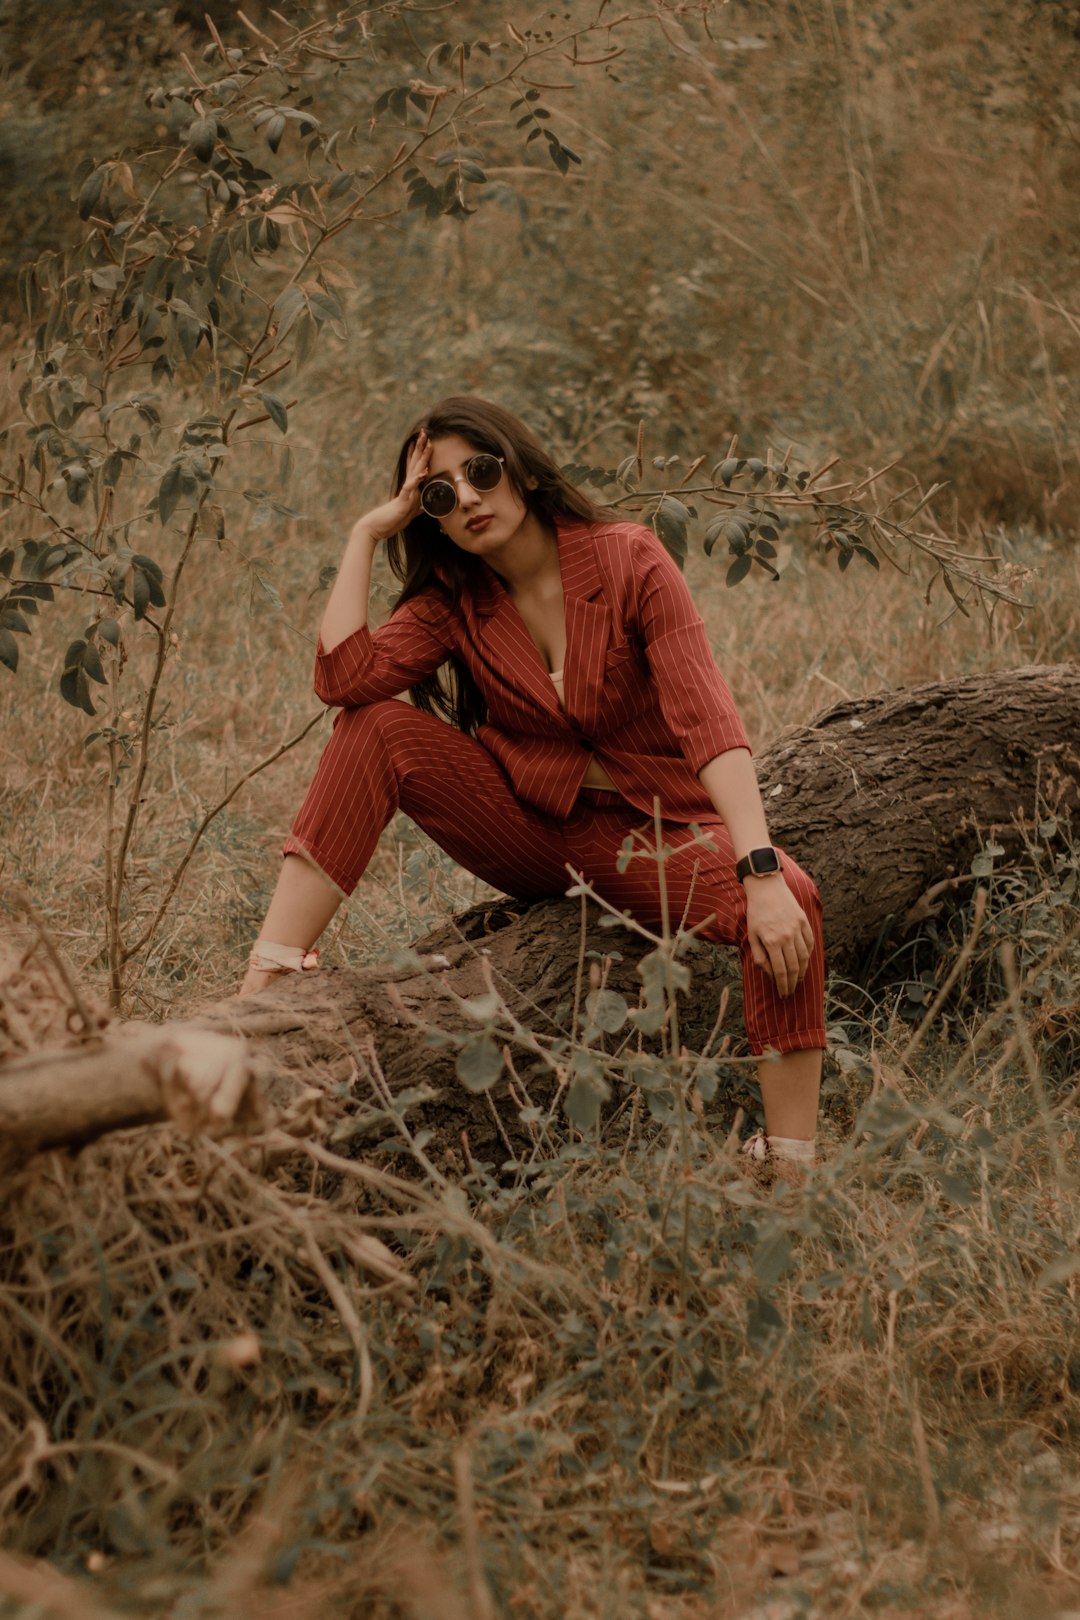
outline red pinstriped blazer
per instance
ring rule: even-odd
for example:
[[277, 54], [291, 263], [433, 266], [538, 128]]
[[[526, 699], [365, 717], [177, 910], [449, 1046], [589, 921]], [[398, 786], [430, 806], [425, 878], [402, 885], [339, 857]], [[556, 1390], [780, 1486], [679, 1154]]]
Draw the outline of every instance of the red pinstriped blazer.
[[687, 822], [716, 814], [696, 773], [711, 759], [732, 748], [750, 748], [730, 691], [717, 667], [700, 617], [679, 569], [651, 530], [635, 523], [568, 520], [558, 523], [559, 558], [564, 593], [567, 639], [562, 708], [544, 661], [510, 595], [488, 567], [455, 608], [435, 587], [422, 591], [395, 610], [386, 624], [372, 632], [364, 626], [328, 652], [318, 645], [315, 691], [329, 705], [355, 706], [399, 695], [455, 653], [463, 660], [486, 700], [488, 716], [477, 737], [507, 772], [517, 797], [558, 819], [568, 816], [593, 753], [628, 802], [651, 814], [656, 794], [668, 819]]

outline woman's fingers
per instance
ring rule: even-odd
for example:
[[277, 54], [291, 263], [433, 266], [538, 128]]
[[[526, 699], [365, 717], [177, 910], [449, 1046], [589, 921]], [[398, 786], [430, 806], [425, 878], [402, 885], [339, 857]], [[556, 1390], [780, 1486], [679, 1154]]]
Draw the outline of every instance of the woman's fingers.
[[748, 932], [749, 941], [753, 960], [756, 966], [772, 978], [773, 972], [769, 951], [757, 932], [752, 926]]
[[781, 941], [777, 941], [772, 944], [770, 951], [774, 979], [778, 992], [785, 997], [791, 993], [797, 982], [793, 975], [798, 968], [792, 947]]
[[401, 493], [413, 494], [427, 470], [430, 461], [431, 445], [425, 434], [421, 430], [408, 456], [406, 466], [406, 475], [402, 485]]
[[779, 993], [785, 997], [793, 993], [805, 975], [812, 957], [813, 936], [808, 924], [789, 934], [781, 934], [766, 938], [752, 929], [750, 935], [751, 952], [755, 963], [773, 980]]
[[808, 917], [790, 889], [778, 880], [772, 879], [767, 888], [751, 888], [748, 893], [747, 927], [752, 954], [756, 965], [772, 979], [780, 995], [791, 995], [805, 976], [815, 950], [815, 937]]

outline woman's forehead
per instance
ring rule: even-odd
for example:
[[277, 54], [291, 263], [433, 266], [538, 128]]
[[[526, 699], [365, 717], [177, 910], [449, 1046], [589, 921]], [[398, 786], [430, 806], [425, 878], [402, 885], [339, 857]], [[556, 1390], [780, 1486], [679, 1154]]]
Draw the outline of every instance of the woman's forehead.
[[479, 446], [460, 435], [453, 434], [431, 439], [431, 456], [427, 476], [431, 477], [441, 474], [461, 472], [470, 458], [479, 453], [485, 453], [485, 447]]

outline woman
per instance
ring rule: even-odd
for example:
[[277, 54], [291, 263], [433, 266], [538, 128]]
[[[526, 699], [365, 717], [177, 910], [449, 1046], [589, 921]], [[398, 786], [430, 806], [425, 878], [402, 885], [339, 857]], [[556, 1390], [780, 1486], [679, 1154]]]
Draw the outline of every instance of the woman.
[[[478, 398], [445, 399], [409, 434], [398, 459], [394, 497], [356, 522], [323, 617], [317, 654], [316, 691], [342, 711], [285, 848], [282, 871], [242, 989], [254, 992], [278, 974], [315, 966], [314, 943], [361, 876], [393, 812], [401, 807], [457, 862], [503, 892], [530, 899], [562, 893], [578, 872], [609, 902], [653, 927], [661, 916], [658, 867], [653, 851], [653, 803], [661, 800], [669, 915], [707, 938], [740, 946], [747, 1034], [759, 1065], [769, 1147], [776, 1156], [812, 1161], [824, 1032], [820, 905], [814, 884], [792, 860], [772, 848], [746, 736], [680, 571], [649, 529], [605, 516], [572, 486], [518, 418]], [[389, 622], [373, 633], [366, 626], [372, 559], [383, 542], [403, 589]], [[628, 836], [641, 854], [619, 860]], [[408, 689], [413, 706], [393, 700]]]

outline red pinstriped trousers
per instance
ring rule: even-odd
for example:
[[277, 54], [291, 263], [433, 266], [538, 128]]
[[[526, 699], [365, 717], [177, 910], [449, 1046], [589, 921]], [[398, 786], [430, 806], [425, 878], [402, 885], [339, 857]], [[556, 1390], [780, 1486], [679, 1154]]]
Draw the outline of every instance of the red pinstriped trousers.
[[[392, 698], [341, 711], [309, 791], [285, 845], [285, 853], [305, 854], [344, 894], [350, 894], [369, 863], [382, 831], [399, 807], [460, 865], [500, 891], [527, 900], [563, 894], [571, 882], [567, 868], [580, 872], [605, 900], [652, 929], [661, 916], [657, 862], [642, 855], [618, 870], [623, 843], [632, 834], [635, 848], [656, 850], [652, 819], [622, 799], [585, 790], [564, 822], [547, 816], [516, 798], [508, 777], [482, 744], [448, 724]], [[741, 954], [746, 1032], [753, 1053], [824, 1047], [824, 973], [820, 902], [814, 882], [785, 854], [784, 877], [810, 921], [816, 946], [807, 973], [791, 997], [780, 997], [769, 977], [755, 965], [747, 938], [745, 889], [734, 873], [734, 853], [723, 821], [704, 814], [699, 821], [704, 843], [685, 824], [663, 822], [664, 843], [672, 852], [663, 863], [672, 925], [692, 926], [711, 916], [700, 937], [738, 946]]]

